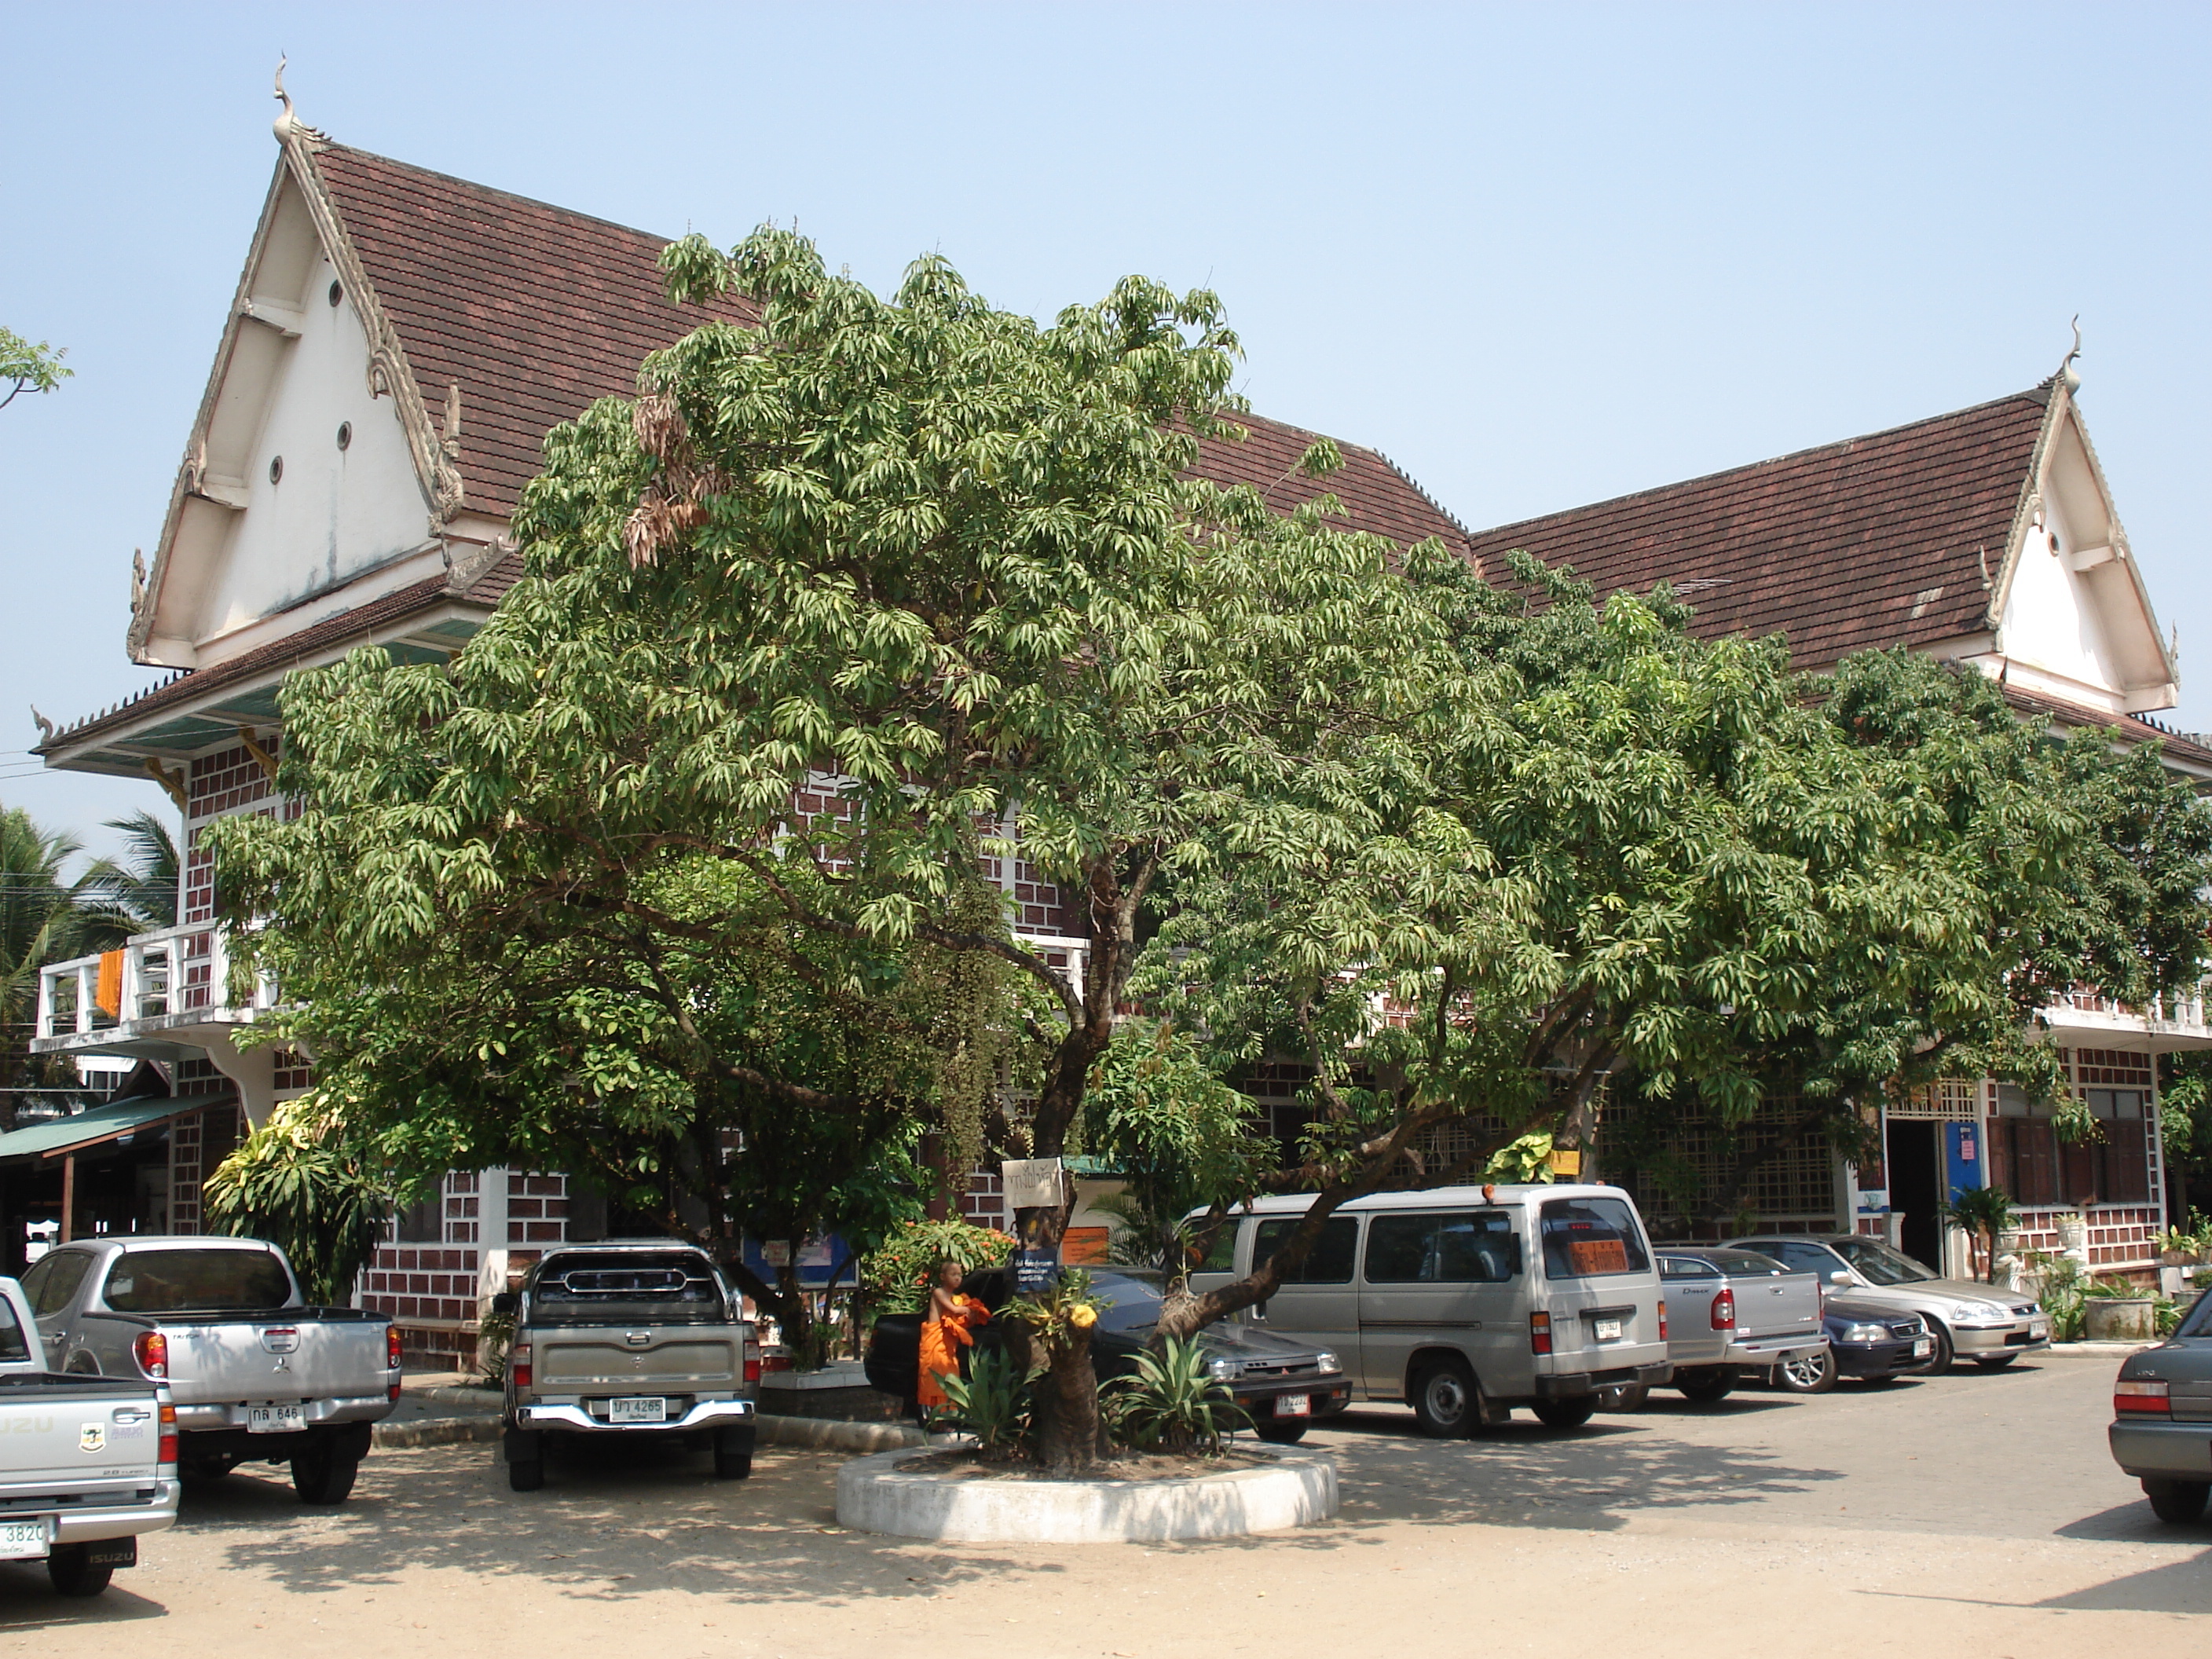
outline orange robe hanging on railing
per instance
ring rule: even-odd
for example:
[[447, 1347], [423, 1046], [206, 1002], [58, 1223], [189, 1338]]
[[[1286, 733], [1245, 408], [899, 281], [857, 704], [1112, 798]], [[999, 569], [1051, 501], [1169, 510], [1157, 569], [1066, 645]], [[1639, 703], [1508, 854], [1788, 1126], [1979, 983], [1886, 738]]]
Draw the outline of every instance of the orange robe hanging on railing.
[[921, 1406], [942, 1411], [951, 1403], [943, 1388], [942, 1378], [958, 1370], [958, 1348], [974, 1344], [970, 1327], [987, 1322], [989, 1316], [982, 1303], [970, 1297], [957, 1297], [958, 1317], [929, 1318], [920, 1327], [917, 1399]]

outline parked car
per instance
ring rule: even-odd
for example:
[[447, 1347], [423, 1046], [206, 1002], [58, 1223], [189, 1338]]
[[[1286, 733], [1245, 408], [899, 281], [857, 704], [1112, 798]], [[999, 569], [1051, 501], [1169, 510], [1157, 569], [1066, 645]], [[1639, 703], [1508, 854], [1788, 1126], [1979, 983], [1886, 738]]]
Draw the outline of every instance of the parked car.
[[52, 1369], [166, 1382], [175, 1405], [181, 1470], [187, 1478], [220, 1479], [244, 1461], [286, 1463], [301, 1500], [316, 1505], [343, 1503], [369, 1447], [372, 1425], [392, 1413], [402, 1386], [398, 1334], [386, 1316], [354, 1309], [307, 1307], [283, 1251], [264, 1241], [218, 1237], [131, 1235], [58, 1244], [22, 1278]]
[[[1262, 1329], [1220, 1322], [1203, 1328], [1196, 1336], [1212, 1376], [1224, 1385], [1252, 1420], [1255, 1434], [1273, 1443], [1292, 1443], [1302, 1438], [1313, 1417], [1332, 1415], [1349, 1403], [1349, 1386], [1336, 1353], [1311, 1342]], [[1102, 1383], [1128, 1376], [1152, 1337], [1161, 1311], [1162, 1288], [1156, 1277], [1129, 1271], [1100, 1269], [1091, 1272], [1091, 1291], [1106, 1305], [1091, 1337], [1093, 1361]], [[885, 1314], [876, 1321], [865, 1368], [871, 1385], [915, 1407], [919, 1376], [920, 1314]], [[969, 1274], [963, 1290], [996, 1314], [1014, 1295], [1009, 1270], [997, 1267]], [[1000, 1339], [996, 1323], [986, 1323], [975, 1332], [979, 1346], [989, 1347]]]
[[1847, 1291], [1858, 1302], [1891, 1312], [1917, 1315], [1926, 1322], [1932, 1342], [1931, 1356], [1921, 1369], [1927, 1375], [1944, 1375], [1956, 1358], [1970, 1359], [1984, 1370], [2001, 1369], [2026, 1352], [2050, 1346], [2050, 1321], [2033, 1298], [2001, 1287], [1969, 1280], [1948, 1280], [1925, 1265], [1878, 1240], [1850, 1233], [1748, 1237], [1729, 1241], [1730, 1246], [1774, 1256], [1786, 1265], [1815, 1273], [1832, 1291]]
[[136, 1565], [137, 1535], [168, 1528], [175, 1521], [179, 1495], [174, 1407], [165, 1385], [148, 1379], [108, 1379], [49, 1372], [37, 1348], [32, 1308], [16, 1280], [0, 1276], [0, 1561], [45, 1560], [53, 1588], [66, 1596], [90, 1596], [106, 1589], [116, 1567]]
[[514, 1316], [516, 1326], [505, 1371], [503, 1457], [512, 1490], [526, 1492], [542, 1487], [548, 1444], [562, 1437], [669, 1439], [711, 1449], [717, 1477], [740, 1480], [750, 1473], [761, 1360], [754, 1326], [741, 1316], [741, 1299], [706, 1252], [680, 1241], [653, 1239], [570, 1245], [550, 1250], [529, 1270], [520, 1290], [494, 1297], [494, 1311]]
[[1673, 1366], [1673, 1386], [1695, 1404], [1714, 1403], [1726, 1397], [1746, 1371], [1765, 1375], [1783, 1367], [1816, 1370], [1832, 1365], [1822, 1320], [1820, 1283], [1812, 1273], [1786, 1267], [1771, 1257], [1745, 1250], [1692, 1244], [1657, 1246], [1661, 1276], [1668, 1306], [1668, 1358]]
[[1925, 1322], [1917, 1314], [1903, 1314], [1855, 1296], [1841, 1295], [1829, 1297], [1823, 1314], [1836, 1372], [1844, 1378], [1881, 1384], [1923, 1369], [1934, 1354], [1935, 1340]]
[[[1326, 1346], [1343, 1359], [1357, 1398], [1408, 1401], [1422, 1432], [1440, 1437], [1468, 1435], [1524, 1406], [1554, 1430], [1585, 1424], [1610, 1389], [1626, 1402], [1669, 1380], [1667, 1310], [1648, 1238], [1631, 1197], [1619, 1188], [1565, 1183], [1379, 1194], [1349, 1202], [1326, 1221], [1313, 1248], [1269, 1300], [1243, 1315], [1245, 1324]], [[1231, 1281], [1271, 1255], [1310, 1205], [1309, 1196], [1261, 1198], [1216, 1234], [1209, 1256], [1190, 1277], [1194, 1291]]]
[[2122, 1364], [2114, 1388], [2114, 1419], [2107, 1432], [2113, 1459], [2125, 1473], [2138, 1479], [2155, 1515], [2169, 1523], [2187, 1523], [2202, 1516], [2212, 1489], [2212, 1297], [2199, 1298], [2171, 1339], [2129, 1358]]

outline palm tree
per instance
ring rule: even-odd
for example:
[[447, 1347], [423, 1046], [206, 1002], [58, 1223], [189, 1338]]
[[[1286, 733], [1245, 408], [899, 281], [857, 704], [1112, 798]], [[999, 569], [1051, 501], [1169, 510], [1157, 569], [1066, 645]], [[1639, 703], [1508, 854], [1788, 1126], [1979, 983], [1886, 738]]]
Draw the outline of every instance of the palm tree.
[[0, 1079], [12, 1079], [28, 1072], [27, 1042], [34, 1023], [40, 969], [47, 963], [112, 947], [137, 928], [134, 919], [118, 909], [90, 871], [71, 881], [64, 868], [81, 851], [80, 844], [66, 832], [44, 830], [21, 809], [0, 809]]
[[104, 896], [113, 911], [134, 923], [131, 932], [145, 933], [176, 925], [180, 860], [179, 846], [163, 819], [142, 809], [122, 819], [106, 821], [106, 827], [123, 834], [125, 851], [122, 859], [103, 858], [89, 866], [81, 885]]

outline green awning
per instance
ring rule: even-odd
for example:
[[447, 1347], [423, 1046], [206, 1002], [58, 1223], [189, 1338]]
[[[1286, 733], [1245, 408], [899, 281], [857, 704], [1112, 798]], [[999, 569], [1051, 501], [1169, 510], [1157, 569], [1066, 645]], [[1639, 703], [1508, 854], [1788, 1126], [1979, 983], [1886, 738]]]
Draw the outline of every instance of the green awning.
[[35, 1124], [0, 1135], [0, 1161], [29, 1158], [49, 1158], [118, 1138], [175, 1116], [235, 1100], [231, 1095], [180, 1097], [138, 1098], [112, 1103], [74, 1115]]

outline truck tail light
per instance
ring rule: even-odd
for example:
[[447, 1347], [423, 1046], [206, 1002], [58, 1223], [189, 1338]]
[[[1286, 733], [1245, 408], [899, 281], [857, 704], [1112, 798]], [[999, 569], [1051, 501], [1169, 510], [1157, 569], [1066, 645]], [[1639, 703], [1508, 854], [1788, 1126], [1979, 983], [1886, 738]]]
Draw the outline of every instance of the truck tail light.
[[531, 1346], [526, 1344], [514, 1346], [510, 1352], [507, 1367], [507, 1376], [514, 1386], [519, 1389], [529, 1389], [532, 1382], [532, 1367]]
[[179, 1461], [179, 1438], [176, 1423], [176, 1413], [174, 1404], [164, 1399], [159, 1407], [159, 1428], [157, 1462], [173, 1466]]
[[2166, 1381], [2136, 1380], [2120, 1380], [2114, 1384], [2113, 1406], [2116, 1415], [2170, 1415], [2169, 1384]]
[[1530, 1314], [1528, 1317], [1531, 1353], [1537, 1355], [1549, 1355], [1553, 1352], [1550, 1315], [1546, 1312], [1537, 1311]]
[[134, 1340], [132, 1346], [133, 1355], [142, 1371], [149, 1378], [164, 1380], [168, 1376], [168, 1345], [166, 1334], [157, 1329], [141, 1332]]
[[1667, 1304], [1662, 1297], [1657, 1304], [1657, 1315], [1658, 1339], [1662, 1344], [1668, 1340], [1668, 1322]]
[[1736, 1323], [1735, 1304], [1732, 1288], [1723, 1288], [1713, 1299], [1711, 1310], [1711, 1324], [1714, 1330], [1732, 1330]]
[[743, 1347], [743, 1380], [749, 1384], [757, 1384], [762, 1380], [763, 1368], [761, 1350], [756, 1343], [747, 1340]]
[[387, 1325], [387, 1370], [398, 1370], [403, 1368], [403, 1343], [400, 1331], [396, 1325]]

